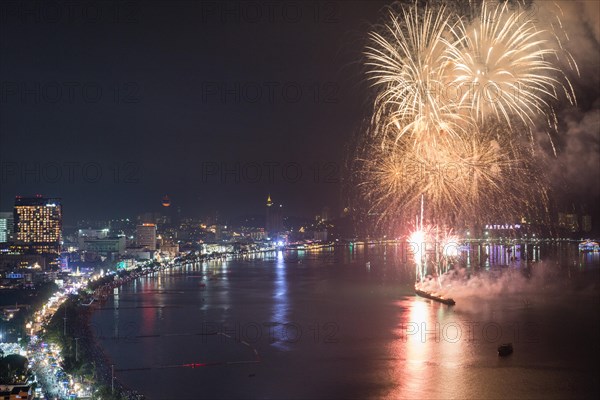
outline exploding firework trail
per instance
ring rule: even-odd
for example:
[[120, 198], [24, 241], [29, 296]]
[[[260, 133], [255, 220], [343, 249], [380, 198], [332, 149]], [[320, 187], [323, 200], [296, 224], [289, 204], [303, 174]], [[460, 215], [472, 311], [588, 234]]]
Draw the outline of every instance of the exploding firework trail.
[[[557, 120], [552, 107], [552, 101], [558, 100], [560, 90], [571, 103], [575, 102], [572, 86], [556, 62], [559, 58], [560, 40], [548, 30], [539, 28], [526, 10], [521, 9], [511, 12], [507, 3], [490, 7], [488, 2], [484, 2], [481, 9], [481, 14], [473, 24], [465, 24], [462, 19], [454, 26], [449, 28], [452, 33], [452, 42], [447, 42], [448, 57], [453, 66], [450, 87], [457, 88], [455, 100], [464, 106], [458, 109], [467, 109], [474, 120], [480, 124], [485, 122], [490, 116], [505, 123], [509, 131], [515, 132], [513, 121], [522, 122], [521, 128], [534, 126], [536, 117], [545, 116], [549, 125], [556, 128]], [[570, 63], [568, 52], [563, 54]]]
[[490, 218], [519, 218], [523, 212], [535, 212], [531, 198], [538, 194], [540, 200], [545, 201], [545, 189], [544, 180], [539, 178], [539, 170], [542, 166], [529, 154], [527, 146], [512, 146], [507, 136], [502, 134], [501, 127], [491, 127], [484, 132], [478, 132], [463, 140], [455, 140], [450, 147], [435, 142], [416, 150], [406, 141], [386, 140], [383, 144], [378, 141], [370, 144], [359, 160], [362, 175], [360, 186], [372, 208], [385, 211], [380, 215], [382, 223], [391, 218], [413, 213], [419, 206], [422, 195], [426, 199], [427, 217], [439, 223], [451, 225], [458, 220], [480, 222]]
[[432, 264], [438, 283], [440, 283], [439, 277], [448, 271], [452, 259], [458, 256], [459, 252], [459, 237], [453, 234], [452, 229], [447, 229], [436, 225], [428, 224], [424, 225], [424, 198], [421, 196], [421, 201], [420, 218], [416, 215], [415, 223], [415, 227], [409, 238], [409, 242], [411, 246], [410, 250], [414, 259], [416, 270], [416, 279], [421, 282], [425, 279], [427, 272], [428, 264]]
[[574, 102], [574, 90], [557, 64], [562, 46], [553, 31], [540, 28], [524, 8], [510, 9], [507, 2], [492, 7], [485, 1], [475, 19], [467, 21], [442, 7], [436, 8], [403, 7], [399, 13], [392, 11], [382, 33], [370, 33], [371, 44], [366, 50], [368, 74], [378, 91], [371, 126], [358, 160], [361, 176], [360, 188], [382, 221], [409, 215], [426, 198], [429, 218], [441, 225], [432, 225], [425, 233], [422, 219], [415, 228], [416, 240], [444, 239], [441, 226], [453, 225], [460, 220], [475, 223], [499, 217], [514, 218], [524, 214], [534, 215], [542, 204], [542, 212], [547, 211], [548, 196], [540, 165], [536, 164], [532, 131], [538, 118], [545, 115], [550, 128], [557, 126], [552, 104], [562, 91], [570, 102]]
[[373, 45], [367, 48], [369, 73], [375, 85], [382, 88], [375, 101], [375, 112], [373, 123], [388, 133], [393, 132], [394, 140], [399, 141], [409, 135], [414, 147], [419, 147], [425, 135], [435, 141], [443, 137], [442, 131], [450, 136], [456, 136], [470, 122], [462, 118], [463, 113], [456, 113], [456, 105], [447, 101], [436, 93], [435, 89], [443, 88], [450, 84], [448, 71], [451, 67], [447, 59], [446, 41], [442, 39], [450, 23], [443, 7], [437, 13], [427, 8], [422, 15], [416, 6], [404, 11], [402, 16], [390, 15], [391, 24], [386, 27], [386, 37], [373, 31], [371, 38]]
[[476, 17], [470, 23], [441, 7], [436, 9], [413, 6], [405, 7], [398, 13], [392, 11], [382, 33], [371, 32], [371, 44], [366, 50], [368, 73], [378, 91], [371, 126], [358, 161], [362, 174], [361, 187], [382, 221], [415, 210], [421, 196], [425, 196], [429, 216], [437, 222], [450, 224], [460, 218], [474, 222], [500, 215], [511, 217], [535, 211], [533, 204], [547, 205], [545, 186], [539, 176], [531, 133], [535, 120], [542, 115], [549, 116], [550, 126], [556, 119], [550, 105], [563, 91], [571, 102], [575, 99], [570, 85], [555, 61], [559, 58], [560, 43], [552, 32], [540, 28], [522, 8], [510, 9], [506, 3], [490, 7], [485, 1]]

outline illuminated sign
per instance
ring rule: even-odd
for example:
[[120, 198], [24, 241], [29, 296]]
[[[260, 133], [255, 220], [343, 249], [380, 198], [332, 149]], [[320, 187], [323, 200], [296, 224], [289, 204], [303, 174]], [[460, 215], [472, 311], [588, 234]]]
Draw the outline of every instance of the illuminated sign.
[[485, 225], [485, 229], [490, 230], [511, 230], [520, 229], [522, 225], [518, 224], [493, 224], [489, 225]]

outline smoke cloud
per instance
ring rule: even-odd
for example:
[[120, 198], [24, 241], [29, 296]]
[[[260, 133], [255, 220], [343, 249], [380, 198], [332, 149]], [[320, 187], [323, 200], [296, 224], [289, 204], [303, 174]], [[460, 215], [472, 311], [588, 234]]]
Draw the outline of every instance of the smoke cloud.
[[558, 134], [552, 138], [557, 155], [544, 128], [539, 130], [538, 135], [539, 142], [546, 151], [545, 161], [548, 166], [551, 179], [557, 192], [570, 203], [585, 197], [588, 204], [587, 213], [600, 196], [600, 5], [596, 0], [580, 1], [538, 1], [534, 3], [531, 12], [541, 22], [549, 21], [554, 32], [560, 40], [564, 48], [578, 65], [573, 69], [566, 59], [562, 59], [563, 68], [572, 83], [577, 99], [577, 105], [572, 106], [564, 102], [558, 105], [557, 113], [559, 124]]
[[598, 284], [594, 281], [585, 281], [581, 287], [581, 277], [570, 279], [570, 274], [555, 263], [547, 261], [534, 263], [526, 270], [522, 267], [495, 268], [489, 271], [480, 271], [474, 274], [471, 269], [463, 268], [458, 268], [441, 275], [439, 279], [431, 278], [419, 284], [420, 289], [448, 298], [452, 298], [456, 300], [471, 298], [486, 298], [504, 296], [520, 299], [526, 303], [540, 295], [556, 297], [569, 294], [573, 290], [577, 290], [577, 293], [586, 293], [598, 296]]

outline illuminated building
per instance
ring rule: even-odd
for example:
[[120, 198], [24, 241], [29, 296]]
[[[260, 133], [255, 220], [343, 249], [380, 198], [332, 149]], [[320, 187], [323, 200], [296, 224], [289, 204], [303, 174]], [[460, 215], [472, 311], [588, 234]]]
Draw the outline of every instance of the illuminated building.
[[169, 215], [172, 211], [172, 209], [168, 207], [164, 207], [160, 212], [147, 212], [140, 214], [137, 218], [139, 224], [147, 224], [145, 223], [162, 225], [166, 224], [170, 224], [171, 220]]
[[583, 215], [582, 218], [582, 231], [587, 233], [592, 231], [592, 220], [590, 215]]
[[60, 254], [62, 234], [62, 206], [59, 198], [45, 198], [39, 195], [32, 198], [16, 197], [14, 209], [14, 227], [16, 244], [18, 249], [25, 252], [33, 252], [41, 254]]
[[9, 212], [0, 212], [0, 243], [6, 243], [12, 239], [13, 231], [14, 220], [13, 213]]
[[178, 215], [177, 215], [180, 210], [179, 208], [172, 207], [172, 202], [168, 195], [165, 195], [162, 200], [162, 207], [161, 211], [160, 216], [156, 221], [159, 225], [166, 225], [177, 224], [178, 219]]
[[266, 208], [266, 232], [269, 237], [276, 237], [279, 233], [284, 231], [283, 222], [283, 205], [276, 206], [272, 201], [269, 194], [267, 201]]
[[256, 241], [260, 240], [264, 240], [266, 237], [267, 236], [265, 230], [262, 228], [258, 229], [257, 229], [250, 232], [249, 235], [251, 239]]
[[126, 240], [125, 236], [119, 236], [115, 237], [89, 238], [79, 238], [79, 250], [86, 251], [96, 253], [105, 256], [109, 255], [111, 253], [123, 254], [125, 252], [126, 244]]
[[137, 233], [136, 237], [138, 246], [145, 248], [152, 251], [156, 250], [157, 235], [156, 225], [151, 223], [146, 223], [137, 226]]
[[165, 241], [160, 245], [160, 249], [161, 253], [165, 253], [169, 255], [171, 257], [176, 257], [179, 253], [179, 244], [173, 242], [167, 241]]
[[78, 232], [78, 239], [84, 239], [88, 240], [91, 239], [102, 239], [107, 237], [110, 230], [109, 228], [104, 228], [102, 229], [79, 229]]
[[578, 214], [574, 214], [558, 213], [558, 225], [559, 227], [571, 232], [579, 232]]
[[17, 254], [0, 254], [0, 271], [14, 270], [19, 269], [27, 269], [38, 268], [42, 270], [45, 270], [49, 264], [45, 256], [36, 254], [29, 254], [25, 255]]

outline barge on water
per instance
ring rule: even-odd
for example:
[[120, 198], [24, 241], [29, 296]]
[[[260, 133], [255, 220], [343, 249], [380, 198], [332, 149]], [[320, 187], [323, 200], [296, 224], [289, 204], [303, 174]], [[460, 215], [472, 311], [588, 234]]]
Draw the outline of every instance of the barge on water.
[[451, 298], [447, 298], [430, 293], [419, 289], [415, 286], [415, 292], [418, 296], [426, 298], [440, 302], [447, 305], [455, 305], [455, 301]]
[[513, 353], [513, 347], [512, 343], [506, 343], [499, 346], [498, 347], [498, 355], [502, 357], [508, 356], [509, 355]]

